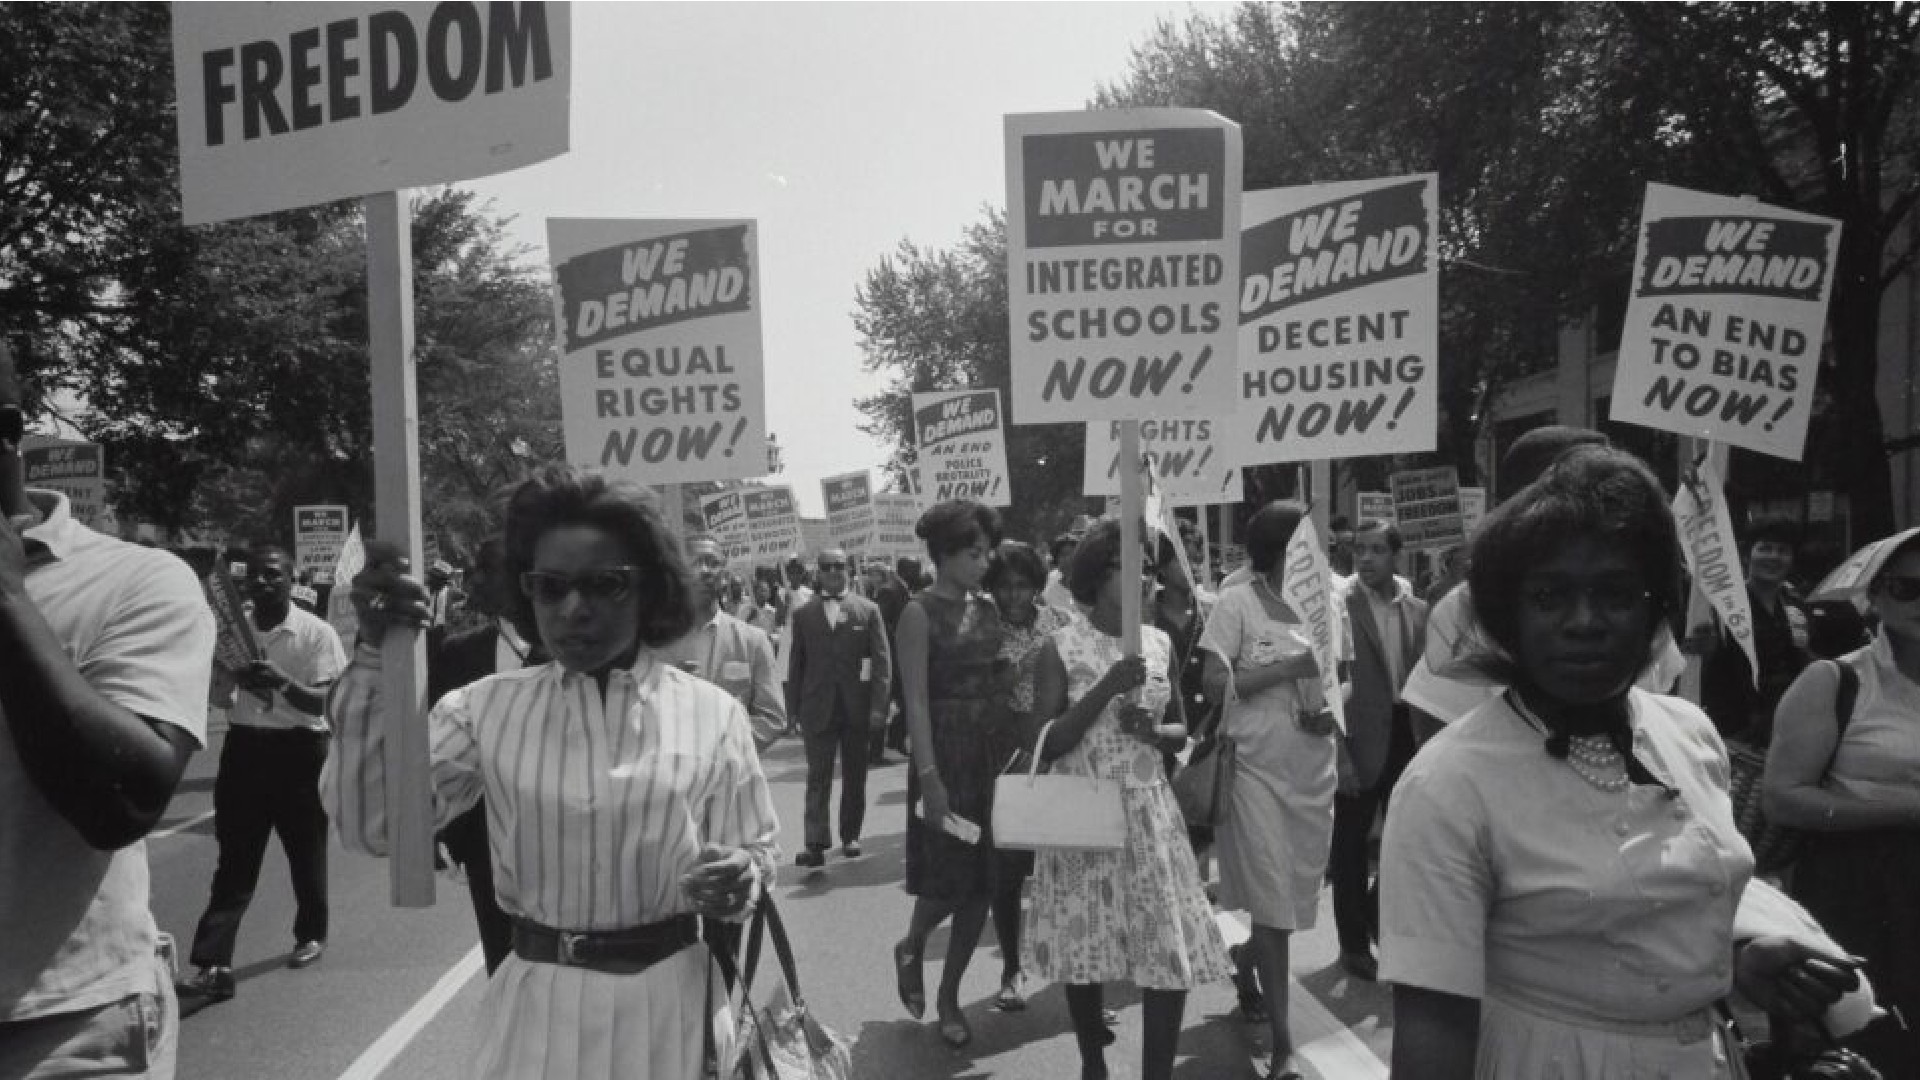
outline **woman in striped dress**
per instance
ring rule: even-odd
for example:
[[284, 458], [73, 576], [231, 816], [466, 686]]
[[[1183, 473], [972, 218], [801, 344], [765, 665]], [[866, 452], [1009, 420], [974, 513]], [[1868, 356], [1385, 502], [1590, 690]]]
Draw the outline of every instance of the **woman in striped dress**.
[[[746, 718], [737, 701], [723, 691], [654, 658], [653, 649], [678, 639], [693, 623], [691, 593], [677, 545], [637, 489], [554, 468], [520, 485], [508, 502], [506, 532], [508, 571], [522, 584], [512, 617], [521, 634], [550, 653], [552, 662], [486, 678], [440, 700], [429, 717], [434, 815], [441, 824], [485, 798], [498, 899], [515, 924], [514, 951], [488, 984], [476, 1074], [484, 1078], [647, 1078], [694, 1080], [703, 1076], [709, 1019], [722, 1006], [699, 935], [700, 918], [738, 918], [775, 876], [775, 814]], [[330, 705], [338, 742], [330, 785], [344, 842], [351, 848], [384, 851], [377, 660], [363, 644]], [[411, 581], [390, 575], [356, 580], [355, 592], [376, 635], [416, 602]]]

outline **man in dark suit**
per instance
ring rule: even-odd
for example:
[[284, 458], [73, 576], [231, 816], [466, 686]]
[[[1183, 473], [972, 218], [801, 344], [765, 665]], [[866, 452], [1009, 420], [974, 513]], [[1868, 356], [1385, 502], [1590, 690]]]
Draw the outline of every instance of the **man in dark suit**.
[[[513, 582], [508, 579], [502, 542], [491, 538], [478, 547], [468, 576], [467, 607], [488, 619], [487, 624], [463, 633], [448, 635], [441, 630], [429, 631], [428, 682], [429, 701], [436, 704], [443, 695], [493, 674], [546, 660], [517, 635], [506, 617]], [[511, 950], [512, 925], [496, 901], [490, 855], [484, 799], [442, 828], [439, 838], [450, 859], [464, 870], [488, 971], [491, 975]]]
[[828, 815], [836, 755], [840, 761], [842, 785], [839, 824], [843, 855], [852, 859], [862, 854], [859, 843], [866, 807], [865, 781], [868, 769], [868, 740], [872, 730], [885, 726], [890, 708], [891, 654], [884, 618], [874, 602], [848, 592], [848, 561], [844, 550], [831, 549], [818, 556], [818, 594], [791, 616], [791, 678], [807, 754], [808, 772], [804, 821], [804, 850], [796, 856], [796, 865], [811, 868], [823, 867], [831, 838]]
[[1350, 540], [1355, 574], [1343, 587], [1350, 639], [1347, 697], [1345, 703], [1347, 730], [1340, 752], [1340, 778], [1329, 864], [1342, 966], [1353, 976], [1370, 981], [1377, 977], [1378, 965], [1370, 949], [1377, 932], [1378, 888], [1369, 884], [1370, 838], [1376, 817], [1383, 815], [1392, 789], [1416, 747], [1408, 709], [1400, 692], [1425, 640], [1427, 608], [1395, 570], [1402, 539], [1392, 524], [1370, 519], [1362, 522]]
[[891, 673], [890, 714], [892, 718], [886, 726], [872, 733], [869, 748], [871, 765], [886, 764], [884, 750], [888, 745], [905, 754], [905, 734], [904, 707], [900, 699], [901, 682], [897, 668], [899, 654], [893, 648], [895, 631], [900, 617], [910, 599], [910, 592], [906, 584], [884, 559], [871, 559], [865, 565], [869, 597], [880, 609], [894, 660], [894, 669]]

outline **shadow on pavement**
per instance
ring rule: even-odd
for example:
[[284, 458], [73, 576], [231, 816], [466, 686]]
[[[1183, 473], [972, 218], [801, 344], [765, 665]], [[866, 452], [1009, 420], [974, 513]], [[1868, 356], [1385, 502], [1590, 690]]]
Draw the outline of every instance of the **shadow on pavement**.
[[781, 867], [781, 882], [798, 901], [815, 898], [838, 888], [871, 887], [904, 881], [904, 833], [894, 832], [862, 838], [863, 855], [857, 859], [847, 859], [840, 855], [838, 846], [828, 850], [826, 867], [816, 869], [796, 867], [790, 859]]

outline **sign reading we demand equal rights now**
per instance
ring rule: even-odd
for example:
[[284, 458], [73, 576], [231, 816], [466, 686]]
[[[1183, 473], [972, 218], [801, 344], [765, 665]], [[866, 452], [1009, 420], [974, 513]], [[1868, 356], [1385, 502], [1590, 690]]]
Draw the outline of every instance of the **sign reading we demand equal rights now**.
[[1238, 126], [1210, 112], [1177, 108], [1011, 115], [1006, 118], [1008, 182], [1008, 279], [1013, 403], [1020, 423], [1226, 414], [1236, 403], [1234, 297], [1239, 287], [1241, 136]]
[[172, 9], [183, 220], [188, 225], [229, 220], [351, 197], [495, 174], [551, 158], [567, 150], [570, 37], [569, 7], [561, 3], [174, 3]]
[[997, 388], [912, 394], [919, 489], [931, 503], [963, 498], [991, 506], [1010, 506], [1012, 502], [1006, 451], [1005, 427]]
[[561, 351], [562, 420], [569, 463], [652, 484], [753, 478], [766, 473], [767, 450], [756, 236], [752, 221], [657, 221], [550, 219], [549, 246], [554, 268]]
[[1243, 198], [1242, 287], [1239, 300], [1241, 401], [1233, 422], [1232, 454], [1239, 464], [1251, 465], [1432, 450], [1437, 434], [1438, 268], [1436, 254], [1437, 176], [1420, 175], [1249, 192]]
[[1840, 235], [1839, 221], [1743, 200], [1649, 183], [1611, 401], [1610, 418], [1797, 460], [1801, 457], [1811, 408]]

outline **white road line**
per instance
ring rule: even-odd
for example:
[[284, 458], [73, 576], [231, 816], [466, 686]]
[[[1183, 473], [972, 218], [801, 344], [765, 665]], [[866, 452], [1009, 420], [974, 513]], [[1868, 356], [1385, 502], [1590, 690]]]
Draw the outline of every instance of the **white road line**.
[[[1295, 979], [1289, 977], [1289, 1027], [1295, 1038], [1295, 1056], [1326, 1080], [1387, 1080], [1388, 1067], [1310, 992]], [[1248, 928], [1236, 916], [1216, 910], [1216, 921], [1230, 945], [1249, 937]]]
[[214, 817], [214, 811], [210, 810], [205, 812], [178, 824], [151, 832], [146, 839], [151, 840], [162, 839], [182, 833], [189, 830]]
[[440, 978], [438, 982], [351, 1064], [337, 1080], [377, 1080], [410, 1043], [484, 966], [481, 946], [475, 945], [465, 956]]

